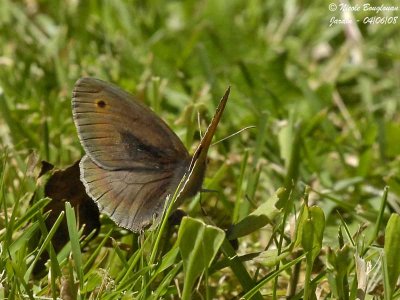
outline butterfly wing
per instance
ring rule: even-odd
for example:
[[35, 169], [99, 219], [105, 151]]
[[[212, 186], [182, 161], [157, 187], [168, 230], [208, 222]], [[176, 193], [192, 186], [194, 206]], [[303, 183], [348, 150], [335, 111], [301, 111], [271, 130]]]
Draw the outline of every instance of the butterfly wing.
[[86, 154], [80, 163], [81, 179], [85, 185], [87, 194], [98, 204], [100, 211], [108, 215], [118, 225], [138, 233], [152, 223], [157, 225], [164, 209], [166, 196], [173, 193], [186, 170], [187, 164], [181, 164], [177, 169], [166, 171], [159, 171], [138, 169], [124, 170], [110, 170], [104, 169], [98, 166], [90, 159]]
[[80, 164], [81, 180], [84, 184], [87, 192], [97, 203], [101, 212], [105, 213], [119, 225], [136, 232], [151, 224], [153, 220], [159, 218], [165, 205], [165, 199], [169, 193], [173, 193], [187, 169], [190, 162], [189, 154], [179, 139], [159, 117], [148, 108], [137, 101], [131, 95], [115, 86], [93, 78], [82, 78], [76, 83], [73, 93], [72, 105], [74, 120], [81, 143], [86, 153]]
[[172, 130], [150, 109], [136, 100], [128, 93], [113, 85], [94, 78], [83, 78], [78, 80], [73, 91], [72, 106], [74, 121], [77, 128], [80, 141], [87, 155], [98, 165], [106, 169], [113, 170], [137, 168], [152, 169], [158, 169], [173, 168], [178, 162], [189, 158], [189, 154], [182, 143]]

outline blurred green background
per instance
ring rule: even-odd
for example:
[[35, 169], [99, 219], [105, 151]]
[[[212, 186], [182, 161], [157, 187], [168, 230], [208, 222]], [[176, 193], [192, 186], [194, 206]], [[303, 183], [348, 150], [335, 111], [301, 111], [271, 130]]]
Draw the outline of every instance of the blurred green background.
[[[200, 116], [200, 128], [204, 131], [224, 90], [231, 85], [231, 96], [216, 135], [216, 141], [249, 126], [257, 126], [226, 140], [212, 148], [205, 187], [222, 191], [222, 201], [218, 202], [215, 195], [205, 195], [207, 206], [219, 208], [210, 213], [217, 224], [225, 228], [241, 219], [278, 189], [295, 183], [293, 195], [302, 195], [305, 183], [313, 189], [309, 199], [323, 208], [327, 219], [325, 241], [333, 246], [339, 222], [338, 210], [354, 232], [360, 225], [376, 221], [384, 186], [390, 185], [389, 204], [384, 212], [399, 212], [400, 182], [400, 24], [400, 11], [377, 12], [364, 10], [362, 4], [400, 6], [399, 1], [349, 1], [351, 5], [360, 5], [361, 9], [355, 12], [343, 11], [337, 1], [264, 1], [260, 0], [170, 1], [75, 0], [61, 1], [25, 0], [21, 1], [1, 0], [0, 5], [0, 148], [3, 157], [2, 174], [4, 209], [0, 218], [0, 229], [4, 224], [4, 214], [16, 199], [35, 191], [35, 182], [25, 179], [31, 152], [59, 167], [65, 167], [80, 158], [83, 153], [73, 124], [70, 101], [74, 82], [82, 76], [91, 76], [112, 82], [129, 91], [155, 110], [179, 135], [191, 151], [199, 139], [198, 112]], [[247, 253], [247, 248], [263, 246], [262, 237], [255, 236], [252, 246], [241, 244], [242, 252]], [[17, 216], [30, 204], [25, 197]], [[199, 203], [193, 200], [187, 205], [192, 209]], [[348, 24], [330, 24], [346, 19]], [[336, 10], [332, 9], [330, 3], [336, 3]], [[296, 198], [295, 207], [302, 203]]]
[[[246, 126], [259, 124], [262, 113], [268, 114], [263, 120], [265, 133], [262, 157], [268, 160], [265, 171], [278, 172], [292, 146], [285, 141], [287, 122], [307, 121], [310, 125], [309, 133], [303, 142], [307, 150], [302, 166], [303, 180], [308, 181], [316, 174], [328, 187], [341, 178], [356, 176], [367, 176], [377, 180], [382, 179], [381, 168], [393, 164], [399, 152], [398, 134], [399, 78], [399, 24], [363, 24], [363, 18], [386, 15], [362, 10], [353, 16], [339, 11], [331, 12], [326, 1], [200, 1], [2, 1], [0, 9], [1, 35], [1, 145], [24, 151], [35, 149], [44, 158], [58, 165], [64, 165], [79, 157], [80, 149], [71, 117], [70, 98], [73, 84], [79, 77], [89, 75], [113, 82], [132, 92], [155, 109], [183, 138], [186, 125], [196, 119], [193, 108], [211, 115], [220, 96], [228, 85], [232, 85], [232, 96], [218, 133], [218, 139]], [[254, 147], [255, 131], [250, 131], [229, 141], [235, 147], [233, 153], [241, 154], [246, 147]], [[330, 26], [332, 18], [353, 20], [352, 24]], [[191, 133], [184, 140], [188, 146], [192, 141]], [[397, 1], [388, 1], [385, 5], [395, 5]]]

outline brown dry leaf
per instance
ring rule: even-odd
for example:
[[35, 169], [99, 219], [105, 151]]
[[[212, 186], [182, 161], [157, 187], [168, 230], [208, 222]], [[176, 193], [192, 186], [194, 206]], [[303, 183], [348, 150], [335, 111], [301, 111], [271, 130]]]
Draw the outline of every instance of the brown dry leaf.
[[[79, 161], [63, 170], [55, 170], [45, 185], [44, 190], [45, 197], [53, 199], [44, 207], [44, 213], [49, 212], [49, 216], [46, 218], [45, 223], [48, 231], [52, 228], [60, 213], [65, 210], [65, 202], [68, 201], [74, 209], [78, 222], [78, 227], [81, 228], [84, 226], [83, 235], [88, 236], [92, 231], [96, 232], [94, 236], [96, 236], [100, 228], [99, 211], [97, 206], [91, 198], [86, 194], [84, 186], [80, 180]], [[69, 234], [66, 219], [64, 218], [53, 236], [52, 243], [56, 252], [59, 252], [66, 244], [69, 240]], [[44, 264], [49, 258], [48, 253], [44, 252], [34, 271], [37, 274], [44, 270]], [[41, 176], [48, 171], [50, 164], [47, 163], [42, 166]]]

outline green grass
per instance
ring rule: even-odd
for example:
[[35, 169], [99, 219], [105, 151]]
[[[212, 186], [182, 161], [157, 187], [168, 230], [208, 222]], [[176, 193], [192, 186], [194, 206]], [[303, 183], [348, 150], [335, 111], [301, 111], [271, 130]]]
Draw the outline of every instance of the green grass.
[[[287, 296], [291, 299], [392, 299], [400, 296], [396, 282], [400, 272], [399, 253], [400, 147], [400, 20], [395, 24], [363, 24], [363, 18], [385, 14], [364, 11], [354, 12], [354, 24], [328, 26], [332, 17], [343, 18], [339, 11], [331, 12], [326, 1], [144, 1], [22, 1], [2, 0], [0, 7], [0, 299], [44, 299], [70, 296], [82, 299], [178, 299], [182, 294], [189, 299], [277, 299]], [[52, 228], [46, 228], [43, 208], [48, 202], [43, 193], [46, 177], [38, 179], [37, 161], [47, 160], [60, 169], [70, 165], [83, 155], [71, 115], [71, 94], [75, 80], [88, 75], [112, 82], [131, 92], [157, 112], [172, 127], [192, 153], [199, 139], [198, 114], [203, 133], [225, 89], [231, 85], [231, 95], [216, 134], [216, 141], [248, 126], [256, 126], [211, 147], [204, 188], [218, 190], [218, 193], [203, 193], [185, 202], [183, 208], [191, 217], [180, 227], [165, 227], [139, 236], [117, 227], [103, 215], [100, 234], [88, 242], [82, 241], [73, 210], [68, 208]], [[57, 254], [50, 239], [62, 219], [67, 219], [70, 242]], [[40, 276], [32, 276], [32, 270], [42, 253], [49, 253], [48, 270]], [[397, 0], [369, 1], [371, 5], [399, 5]], [[386, 13], [397, 17], [399, 11]]]

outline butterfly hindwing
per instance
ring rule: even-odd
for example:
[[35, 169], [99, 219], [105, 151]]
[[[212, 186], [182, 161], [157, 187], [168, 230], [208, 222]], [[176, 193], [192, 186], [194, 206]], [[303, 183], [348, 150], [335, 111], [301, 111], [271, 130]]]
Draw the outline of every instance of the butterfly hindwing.
[[107, 170], [97, 166], [86, 154], [82, 159], [80, 165], [81, 175], [81, 179], [85, 186], [87, 194], [98, 204], [100, 211], [106, 214], [119, 225], [132, 231], [137, 232], [148, 226], [154, 221], [159, 219], [162, 214], [165, 204], [162, 200], [166, 199], [167, 195], [173, 193], [185, 171], [184, 165], [171, 171], [136, 170]]

